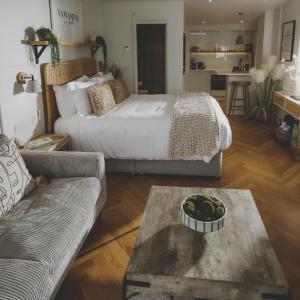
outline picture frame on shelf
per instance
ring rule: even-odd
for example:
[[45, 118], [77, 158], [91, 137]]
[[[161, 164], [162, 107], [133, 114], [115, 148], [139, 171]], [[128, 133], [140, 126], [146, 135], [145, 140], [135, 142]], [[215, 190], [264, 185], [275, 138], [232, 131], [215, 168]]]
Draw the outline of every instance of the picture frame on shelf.
[[282, 33], [281, 46], [280, 57], [281, 61], [283, 59], [286, 61], [292, 61], [293, 59], [294, 41], [295, 37], [296, 21], [294, 20], [295, 21], [291, 21], [283, 23], [282, 28]]
[[83, 29], [82, 6], [82, 0], [49, 0], [50, 11], [51, 29], [58, 35], [61, 40], [72, 42], [84, 42]]

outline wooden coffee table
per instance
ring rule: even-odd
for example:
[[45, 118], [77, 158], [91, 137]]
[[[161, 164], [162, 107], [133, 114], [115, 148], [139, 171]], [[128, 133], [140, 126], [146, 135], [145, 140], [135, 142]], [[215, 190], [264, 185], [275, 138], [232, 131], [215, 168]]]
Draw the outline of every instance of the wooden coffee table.
[[[175, 299], [248, 300], [271, 299], [290, 299], [287, 284], [250, 191], [246, 190], [237, 190], [169, 187], [159, 187], [152, 187], [132, 256], [130, 260], [124, 280], [124, 298], [137, 300], [144, 299], [166, 300]], [[228, 213], [224, 228], [217, 232], [205, 234], [198, 233], [186, 227], [182, 224], [180, 208], [181, 201], [188, 195], [195, 193], [205, 193], [216, 196], [224, 201], [228, 209]]]

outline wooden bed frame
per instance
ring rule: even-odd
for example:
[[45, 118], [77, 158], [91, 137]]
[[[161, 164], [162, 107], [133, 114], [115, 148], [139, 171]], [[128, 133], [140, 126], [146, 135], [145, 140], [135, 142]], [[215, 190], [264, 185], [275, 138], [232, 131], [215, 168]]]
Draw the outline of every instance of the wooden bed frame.
[[[208, 165], [202, 161], [186, 161], [182, 160], [174, 161], [166, 160], [162, 161], [158, 160], [122, 160], [106, 159], [106, 170], [116, 172], [125, 172], [145, 174], [168, 174], [187, 175], [210, 176], [218, 178], [221, 176], [222, 168], [222, 152], [219, 152], [211, 161]], [[45, 123], [47, 133], [54, 133], [54, 126], [55, 122], [60, 116], [57, 107], [55, 96], [53, 89], [53, 85], [57, 84], [61, 85], [76, 79], [84, 75], [91, 76], [97, 72], [97, 61], [91, 58], [83, 59], [71, 61], [61, 62], [58, 67], [53, 67], [51, 63], [42, 65], [42, 78], [44, 89], [44, 101]]]
[[93, 59], [89, 58], [87, 59], [83, 59], [71, 61], [61, 62], [58, 67], [53, 67], [52, 64], [42, 64], [42, 77], [44, 89], [44, 103], [45, 111], [46, 133], [54, 133], [54, 126], [55, 122], [60, 116], [57, 107], [55, 96], [53, 89], [53, 85], [62, 85], [74, 80], [84, 75], [90, 76], [95, 74], [97, 71], [97, 62]]

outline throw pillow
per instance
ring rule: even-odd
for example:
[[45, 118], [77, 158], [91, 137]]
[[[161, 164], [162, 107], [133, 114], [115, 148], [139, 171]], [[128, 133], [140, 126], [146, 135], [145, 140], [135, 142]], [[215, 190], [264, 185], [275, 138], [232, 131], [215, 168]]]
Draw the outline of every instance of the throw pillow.
[[116, 103], [119, 104], [130, 96], [130, 94], [122, 78], [116, 78], [118, 79], [111, 80], [108, 82], [112, 90]]
[[113, 94], [110, 87], [107, 83], [103, 84], [98, 84], [92, 87], [90, 87], [88, 91], [92, 105], [94, 112], [97, 116], [99, 116], [103, 115], [114, 108], [116, 105]]
[[14, 205], [35, 188], [35, 182], [32, 177], [29, 173], [27, 169], [24, 161], [13, 139], [9, 140], [6, 136], [0, 135], [0, 217], [6, 214]]

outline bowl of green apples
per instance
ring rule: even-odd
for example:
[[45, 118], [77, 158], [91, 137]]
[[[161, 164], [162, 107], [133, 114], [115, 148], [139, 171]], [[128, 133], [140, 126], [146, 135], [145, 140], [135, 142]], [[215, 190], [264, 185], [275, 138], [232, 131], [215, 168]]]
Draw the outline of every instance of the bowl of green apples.
[[188, 195], [182, 202], [181, 205], [182, 219], [183, 223], [191, 229], [196, 231], [205, 233], [214, 232], [220, 230], [224, 226], [227, 213], [227, 209], [224, 202], [212, 195], [199, 194]]

